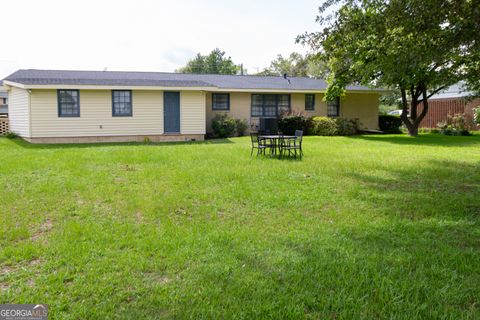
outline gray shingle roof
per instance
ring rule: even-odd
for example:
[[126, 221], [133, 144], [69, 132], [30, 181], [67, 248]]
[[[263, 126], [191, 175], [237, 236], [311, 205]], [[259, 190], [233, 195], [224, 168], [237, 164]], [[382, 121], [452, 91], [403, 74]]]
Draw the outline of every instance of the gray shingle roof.
[[[324, 80], [302, 77], [291, 77], [289, 82], [282, 77], [272, 76], [251, 76], [229, 75], [197, 74], [166, 73], [160, 72], [131, 72], [109, 71], [75, 71], [53, 70], [41, 70], [28, 69], [17, 71], [4, 79], [10, 81], [26, 85], [95, 85], [118, 86], [151, 86], [174, 87], [208, 87], [224, 89], [267, 89], [277, 90], [281, 89], [288, 90], [325, 90], [327, 86]], [[362, 86], [349, 86], [346, 90], [371, 90], [370, 88]]]

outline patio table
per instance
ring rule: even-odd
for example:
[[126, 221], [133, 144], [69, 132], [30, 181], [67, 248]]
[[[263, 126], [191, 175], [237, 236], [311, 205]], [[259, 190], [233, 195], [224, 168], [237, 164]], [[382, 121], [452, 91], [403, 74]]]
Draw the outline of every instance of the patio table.
[[259, 139], [269, 139], [273, 141], [274, 148], [273, 153], [276, 155], [277, 148], [279, 147], [278, 141], [281, 139], [291, 139], [295, 138], [295, 136], [287, 135], [259, 135]]

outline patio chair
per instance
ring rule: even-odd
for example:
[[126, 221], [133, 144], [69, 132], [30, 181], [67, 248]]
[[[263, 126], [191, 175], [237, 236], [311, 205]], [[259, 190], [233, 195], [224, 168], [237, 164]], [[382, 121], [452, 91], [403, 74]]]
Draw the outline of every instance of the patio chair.
[[301, 156], [303, 155], [302, 143], [303, 139], [303, 130], [295, 130], [295, 138], [297, 141], [298, 142]]
[[294, 155], [295, 158], [297, 158], [297, 153], [301, 159], [303, 154], [302, 145], [303, 135], [303, 131], [301, 130], [296, 130], [295, 133], [295, 137], [293, 138], [280, 138], [279, 141], [279, 146], [280, 154], [281, 158], [287, 151], [289, 156]]
[[252, 143], [251, 155], [252, 157], [254, 149], [257, 149], [257, 156], [262, 153], [265, 154], [265, 150], [273, 147], [273, 143], [267, 143], [266, 139], [260, 139], [258, 133], [252, 133], [250, 134], [251, 138], [251, 145]]

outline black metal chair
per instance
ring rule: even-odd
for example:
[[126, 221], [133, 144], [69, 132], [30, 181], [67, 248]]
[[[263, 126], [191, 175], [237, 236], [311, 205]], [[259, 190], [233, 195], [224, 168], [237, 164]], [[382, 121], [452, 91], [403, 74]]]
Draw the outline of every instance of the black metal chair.
[[270, 148], [272, 147], [271, 144], [268, 143], [267, 144], [265, 139], [260, 139], [258, 133], [253, 133], [253, 132], [250, 134], [251, 138], [251, 145], [252, 143], [251, 155], [252, 157], [254, 149], [257, 149], [257, 156], [260, 154], [265, 154], [265, 150]]
[[303, 155], [302, 143], [303, 137], [303, 131], [301, 130], [296, 130], [295, 133], [295, 137], [293, 138], [286, 138], [280, 137], [279, 142], [280, 157], [281, 156], [283, 156], [287, 151], [289, 156], [294, 155], [295, 158], [297, 158], [297, 153], [301, 159]]
[[303, 130], [296, 130], [295, 133], [295, 138], [297, 141], [298, 142], [301, 156], [303, 155], [302, 143], [303, 141]]

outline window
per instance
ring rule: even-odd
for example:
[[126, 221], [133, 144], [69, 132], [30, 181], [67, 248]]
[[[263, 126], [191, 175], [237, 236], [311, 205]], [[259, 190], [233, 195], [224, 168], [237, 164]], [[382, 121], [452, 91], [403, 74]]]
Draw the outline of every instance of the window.
[[305, 110], [308, 111], [314, 111], [315, 109], [315, 95], [313, 94], [305, 94]]
[[337, 99], [330, 101], [327, 102], [327, 116], [330, 117], [338, 117], [340, 114], [340, 100], [338, 97]]
[[113, 90], [112, 93], [112, 116], [132, 116], [132, 95], [130, 90]]
[[279, 114], [290, 112], [290, 95], [277, 95], [277, 99], [278, 113]]
[[252, 117], [275, 117], [281, 113], [290, 111], [290, 95], [270, 94], [252, 94], [251, 113]]
[[78, 90], [57, 90], [58, 108], [58, 117], [80, 117], [80, 105], [79, 101], [80, 99]]
[[264, 95], [263, 98], [263, 116], [268, 117], [275, 117], [277, 114], [277, 99], [275, 95]]
[[251, 111], [251, 115], [255, 117], [258, 116], [262, 116], [263, 114], [263, 95], [255, 94], [253, 95], [252, 96]]
[[230, 97], [228, 93], [213, 93], [212, 96], [212, 110], [229, 110], [230, 108]]

